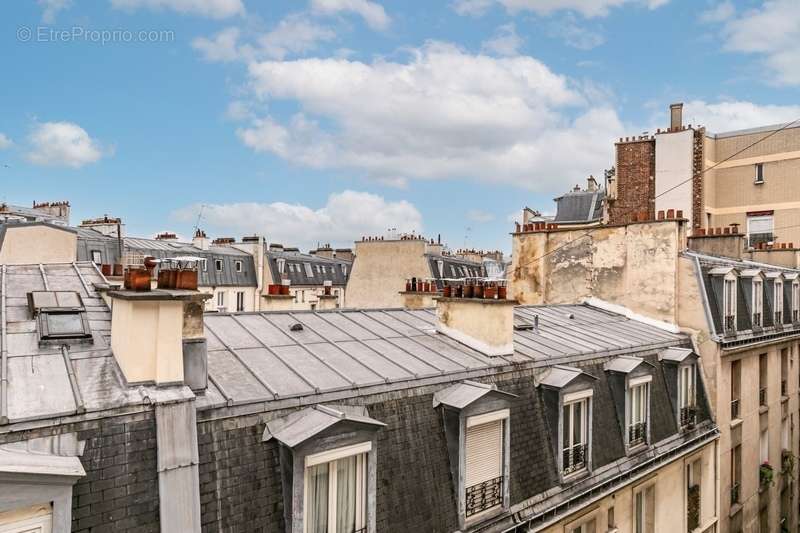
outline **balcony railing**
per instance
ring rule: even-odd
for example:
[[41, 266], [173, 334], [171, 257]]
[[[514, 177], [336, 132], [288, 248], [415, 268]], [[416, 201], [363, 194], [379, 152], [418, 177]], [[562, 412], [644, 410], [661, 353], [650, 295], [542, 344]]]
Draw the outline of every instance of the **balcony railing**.
[[762, 323], [762, 314], [760, 313], [753, 313], [752, 316], [752, 326], [755, 327], [761, 327]]
[[643, 422], [630, 425], [628, 431], [628, 441], [630, 448], [644, 443], [646, 435], [646, 424]]
[[735, 315], [727, 315], [725, 317], [724, 330], [727, 334], [728, 332], [732, 333], [736, 331]]
[[731, 401], [731, 419], [738, 419], [739, 417], [739, 399], [736, 399]]
[[767, 387], [763, 387], [759, 389], [759, 405], [762, 406], [766, 406], [767, 404]]
[[688, 406], [680, 408], [680, 426], [683, 428], [692, 429], [696, 422], [696, 418], [697, 410], [695, 406]]
[[586, 462], [587, 446], [584, 444], [578, 444], [563, 450], [563, 473], [566, 475], [584, 469], [586, 466]]
[[740, 499], [740, 483], [737, 482], [732, 484], [730, 491], [730, 500], [731, 505], [739, 503]]
[[502, 476], [466, 488], [465, 516], [468, 517], [482, 512], [502, 504], [502, 499], [504, 478]]

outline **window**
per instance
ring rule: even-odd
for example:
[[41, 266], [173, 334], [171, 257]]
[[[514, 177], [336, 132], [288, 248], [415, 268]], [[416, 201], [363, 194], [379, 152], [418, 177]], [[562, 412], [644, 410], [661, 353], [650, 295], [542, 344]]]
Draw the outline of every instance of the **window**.
[[774, 319], [775, 325], [779, 325], [783, 323], [783, 305], [784, 297], [783, 282], [780, 280], [775, 280], [774, 285]]
[[800, 318], [800, 283], [796, 280], [792, 282], [792, 294], [791, 298], [792, 312], [792, 321], [797, 322]]
[[503, 505], [504, 485], [505, 424], [507, 423], [508, 409], [479, 416], [468, 417], [464, 443], [465, 465], [464, 487], [465, 493], [465, 515], [467, 519], [471, 517]]
[[764, 184], [763, 163], [756, 163], [755, 166], [755, 177], [754, 182], [757, 184]]
[[642, 382], [642, 378], [636, 378], [632, 379], [628, 389], [628, 403], [627, 416], [628, 446], [632, 448], [646, 443], [647, 439], [647, 426], [649, 410], [649, 376], [646, 376], [647, 381]]
[[219, 272], [223, 271], [223, 261], [220, 259], [215, 259], [214, 262], [216, 271]]
[[770, 211], [770, 214], [747, 216], [747, 227], [748, 243], [750, 247], [756, 247], [759, 242], [767, 243], [773, 241], [773, 216]]
[[98, 264], [102, 264], [102, 254], [100, 250], [92, 250], [91, 253], [91, 261], [95, 264], [100, 265]]
[[731, 411], [730, 415], [732, 420], [738, 419], [740, 415], [740, 409], [741, 379], [741, 360], [731, 361], [730, 375], [731, 373]]
[[731, 506], [740, 502], [741, 476], [741, 445], [736, 445], [731, 451], [730, 457], [731, 465], [731, 489], [730, 500]]
[[736, 291], [736, 286], [737, 282], [735, 276], [727, 277], [724, 280], [724, 292], [723, 296], [724, 316], [724, 330], [727, 332], [731, 332], [736, 330], [736, 308], [737, 304]]
[[760, 464], [769, 463], [769, 446], [768, 429], [765, 429], [760, 432], [759, 443], [759, 454]]
[[596, 518], [592, 518], [587, 520], [576, 526], [570, 526], [568, 530], [571, 533], [596, 533]]
[[612, 506], [608, 508], [607, 513], [607, 527], [610, 531], [617, 527], [616, 526], [615, 515], [615, 510], [614, 506]]
[[768, 356], [765, 352], [759, 355], [759, 406], [767, 406], [767, 394], [768, 372]]
[[784, 397], [788, 396], [788, 367], [789, 363], [788, 358], [788, 349], [784, 347], [781, 351], [781, 385], [780, 383], [781, 396]]
[[236, 293], [236, 308], [237, 312], [241, 312], [244, 311], [244, 299], [245, 293], [241, 291], [237, 292]]
[[240, 260], [236, 260], [234, 263], [235, 267], [235, 271], [240, 274], [243, 270], [243, 262]]
[[347, 275], [348, 270], [347, 265], [343, 265], [345, 264], [341, 265], [342, 274], [346, 277]]
[[202, 269], [203, 273], [207, 271], [207, 259], [201, 259], [200, 262]]
[[39, 337], [41, 341], [58, 341], [88, 339], [92, 337], [87, 315], [81, 298], [78, 293], [70, 291], [34, 291], [27, 294], [29, 307], [33, 315], [37, 318]]
[[752, 283], [752, 291], [753, 313], [752, 317], [753, 327], [761, 327], [763, 323], [763, 281], [757, 278], [753, 278]]
[[369, 442], [337, 450], [306, 456], [304, 501], [306, 533], [325, 533], [360, 532], [366, 530], [367, 453], [371, 447]]
[[584, 398], [564, 402], [562, 413], [562, 470], [565, 476], [585, 469], [587, 465], [589, 427], [588, 423], [590, 398]]
[[283, 274], [285, 270], [286, 262], [284, 258], [278, 258], [276, 261], [278, 273]]
[[694, 364], [679, 366], [678, 383], [679, 409], [680, 427], [693, 427], [696, 417], [696, 367]]
[[219, 291], [218, 293], [217, 291], [217, 305], [220, 310], [224, 310], [225, 302], [225, 294], [223, 291]]
[[688, 532], [692, 532], [700, 526], [701, 490], [702, 461], [700, 457], [686, 464], [686, 488], [687, 500], [686, 504], [687, 508], [687, 528]]
[[650, 485], [635, 492], [634, 497], [634, 533], [654, 533], [655, 501], [655, 489], [654, 485]]
[[305, 271], [306, 276], [310, 278], [314, 277], [314, 273], [310, 263], [303, 263]]

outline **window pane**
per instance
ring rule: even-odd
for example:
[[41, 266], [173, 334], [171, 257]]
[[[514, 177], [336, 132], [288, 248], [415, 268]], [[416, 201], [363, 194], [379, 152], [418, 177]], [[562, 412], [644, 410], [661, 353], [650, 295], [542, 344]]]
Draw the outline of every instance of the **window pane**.
[[308, 477], [307, 496], [306, 503], [308, 507], [306, 515], [308, 520], [307, 529], [307, 533], [328, 533], [328, 473], [329, 467], [328, 463], [314, 466], [308, 469]]
[[563, 447], [566, 448], [570, 447], [570, 422], [571, 406], [572, 405], [568, 404], [563, 406], [563, 415], [562, 419], [563, 423], [563, 429], [562, 433], [563, 437]]
[[582, 442], [582, 430], [581, 423], [583, 415], [582, 408], [583, 402], [579, 402], [574, 405], [574, 412], [573, 435], [573, 443], [577, 444]]
[[83, 334], [83, 324], [79, 313], [47, 313], [46, 317], [48, 328], [48, 335], [54, 335]]
[[336, 522], [336, 533], [353, 533], [356, 529], [356, 512], [357, 482], [357, 456], [353, 456], [343, 459], [337, 460], [337, 490], [336, 499], [337, 503]]

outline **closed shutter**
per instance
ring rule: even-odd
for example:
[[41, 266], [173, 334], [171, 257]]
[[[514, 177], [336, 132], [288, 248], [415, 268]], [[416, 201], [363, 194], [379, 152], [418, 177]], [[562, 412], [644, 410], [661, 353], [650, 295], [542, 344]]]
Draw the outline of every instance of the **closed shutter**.
[[41, 505], [28, 508], [4, 512], [0, 512], [0, 533], [51, 533], [52, 529], [52, 511], [50, 505]]
[[469, 487], [501, 477], [503, 472], [503, 420], [498, 420], [466, 428], [466, 464], [465, 487]]

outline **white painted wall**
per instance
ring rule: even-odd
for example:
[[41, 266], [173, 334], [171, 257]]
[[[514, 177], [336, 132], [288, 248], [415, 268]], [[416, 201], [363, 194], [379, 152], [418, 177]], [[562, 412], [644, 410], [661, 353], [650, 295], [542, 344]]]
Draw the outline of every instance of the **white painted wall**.
[[[656, 211], [672, 209], [683, 210], [683, 216], [691, 220], [688, 227], [692, 227], [691, 217], [692, 213], [692, 170], [693, 130], [689, 129], [674, 133], [665, 133], [656, 135], [655, 207]], [[673, 187], [677, 187], [670, 191]]]

